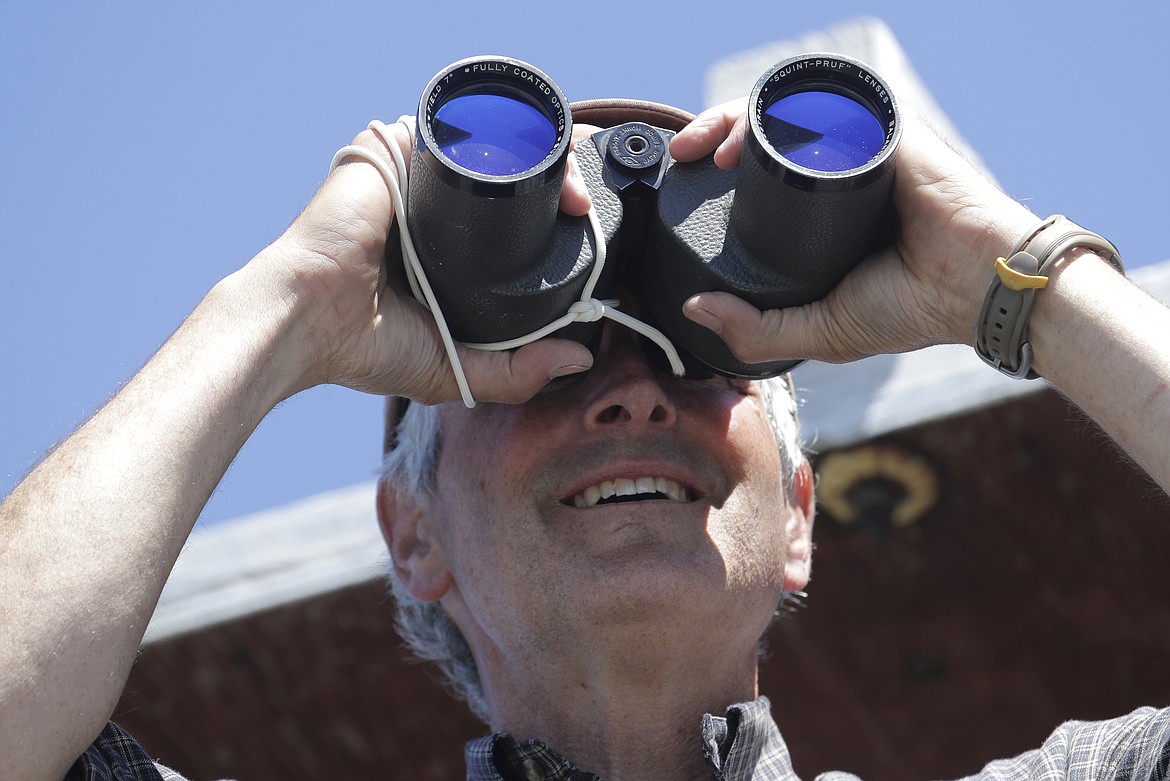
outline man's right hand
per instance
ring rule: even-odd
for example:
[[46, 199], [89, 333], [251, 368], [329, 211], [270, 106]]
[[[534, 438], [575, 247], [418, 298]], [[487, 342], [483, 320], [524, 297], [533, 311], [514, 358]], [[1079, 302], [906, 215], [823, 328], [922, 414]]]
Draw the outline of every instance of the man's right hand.
[[[789, 309], [761, 311], [727, 292], [702, 292], [685, 303], [685, 315], [720, 334], [734, 354], [746, 363], [804, 357], [839, 363], [874, 354], [900, 352], [938, 343], [970, 343], [983, 298], [995, 275], [993, 264], [1040, 220], [999, 190], [916, 116], [907, 115], [897, 156], [892, 196], [900, 222], [900, 236], [892, 246], [867, 258], [821, 300]], [[1163, 433], [1170, 428], [1170, 354], [1162, 335], [1170, 331], [1170, 310], [1140, 291], [1095, 254], [1074, 247], [1050, 269], [1048, 286], [1039, 294], [1027, 328], [1037, 371], [1099, 423], [1166, 491], [1170, 492], [1170, 451]], [[705, 112], [672, 139], [671, 153], [681, 161], [713, 153], [716, 164], [727, 169], [738, 165], [746, 128], [746, 101], [735, 101]]]
[[[892, 197], [902, 226], [897, 242], [854, 268], [824, 299], [800, 307], [762, 312], [728, 293], [701, 293], [687, 303], [686, 316], [717, 331], [740, 360], [751, 363], [801, 357], [842, 363], [878, 353], [900, 352], [938, 343], [969, 343], [982, 298], [993, 277], [993, 262], [1038, 220], [1025, 208], [1004, 194], [950, 147], [918, 117], [907, 112], [896, 158]], [[727, 169], [739, 164], [746, 126], [746, 99], [708, 109], [672, 140], [671, 151], [677, 159], [690, 161], [713, 151], [716, 164]]]
[[[459, 399], [459, 392], [432, 315], [406, 292], [386, 285], [382, 266], [386, 242], [394, 212], [387, 185], [373, 164], [353, 157], [336, 168], [300, 216], [279, 239], [242, 272], [246, 277], [259, 272], [282, 284], [278, 298], [292, 305], [295, 327], [284, 345], [294, 352], [293, 363], [299, 369], [288, 393], [322, 383], [335, 383], [378, 394], [407, 396], [428, 403]], [[565, 340], [545, 339], [511, 352], [490, 352], [457, 347], [474, 396], [485, 401], [521, 402], [532, 396], [551, 378], [590, 367], [593, 357], [582, 345]], [[588, 208], [587, 194], [570, 161], [561, 209], [578, 215]], [[412, 134], [405, 121], [389, 125], [389, 138], [409, 161]], [[389, 152], [373, 132], [366, 130], [353, 142], [371, 150], [394, 168]]]

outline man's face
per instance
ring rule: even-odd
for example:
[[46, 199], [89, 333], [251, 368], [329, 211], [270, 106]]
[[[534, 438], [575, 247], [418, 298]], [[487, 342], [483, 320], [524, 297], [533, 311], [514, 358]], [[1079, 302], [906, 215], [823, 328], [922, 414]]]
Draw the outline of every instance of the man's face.
[[436, 495], [425, 512], [428, 538], [435, 543], [450, 579], [441, 591], [443, 603], [474, 646], [546, 652], [567, 636], [620, 637], [622, 632], [701, 627], [730, 643], [738, 636], [753, 649], [783, 589], [803, 586], [802, 565], [784, 581], [790, 536], [806, 532], [807, 525], [791, 523], [801, 508], [785, 495], [777, 446], [755, 384], [718, 378], [704, 381], [674, 379], [651, 368], [627, 330], [609, 326], [592, 371], [554, 382], [533, 400], [521, 405], [485, 404], [470, 410], [448, 404], [441, 412], [443, 436]]

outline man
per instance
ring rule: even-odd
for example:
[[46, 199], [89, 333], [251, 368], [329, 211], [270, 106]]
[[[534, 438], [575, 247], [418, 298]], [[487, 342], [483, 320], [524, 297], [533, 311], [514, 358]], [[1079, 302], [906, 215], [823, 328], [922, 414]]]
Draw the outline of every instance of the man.
[[[608, 779], [791, 778], [786, 749], [755, 690], [756, 644], [784, 590], [802, 587], [810, 567], [812, 495], [808, 465], [784, 454], [768, 416], [781, 406], [760, 385], [724, 380], [675, 380], [655, 371], [627, 332], [608, 326], [597, 357], [578, 344], [547, 339], [508, 353], [460, 352], [475, 397], [487, 403], [470, 410], [448, 403], [430, 416], [434, 482], [403, 480], [394, 466], [378, 500], [400, 590], [416, 605], [437, 605], [466, 645], [492, 736], [469, 747], [469, 773], [477, 778], [575, 777], [576, 767]], [[287, 233], [215, 288], [137, 377], [32, 473], [0, 507], [4, 628], [0, 638], [0, 778], [53, 779], [141, 761], [145, 756], [107, 724], [164, 581], [205, 500], [252, 429], [280, 400], [326, 381], [431, 404], [459, 398], [430, 316], [400, 291], [379, 287], [381, 258], [394, 212], [383, 181], [368, 163], [357, 162], [336, 169]], [[908, 121], [899, 154], [894, 197], [903, 227], [897, 246], [865, 262], [822, 302], [793, 310], [762, 313], [726, 294], [703, 293], [685, 304], [687, 316], [719, 333], [743, 361], [809, 357], [836, 361], [969, 339], [996, 259], [1036, 225], [1036, 218], [994, 188], [919, 123]], [[1097, 420], [1164, 488], [1169, 486], [1170, 354], [1154, 335], [1170, 332], [1170, 313], [1134, 288], [1096, 254], [1070, 248], [1038, 297], [1029, 332], [1037, 370]], [[1149, 711], [1115, 725], [1062, 731], [1032, 762], [1053, 769], [1073, 755], [1072, 778], [1125, 756], [1124, 769], [1151, 777], [1165, 767], [1170, 715]], [[743, 135], [743, 118], [730, 106], [702, 114], [671, 143], [673, 156], [686, 161], [714, 151], [719, 165], [735, 165]], [[594, 503], [594, 497], [627, 480], [663, 497], [635, 504]], [[580, 215], [589, 199], [570, 168], [561, 208]], [[388, 157], [376, 138], [365, 132], [355, 142]], [[1005, 777], [1029, 777], [1033, 764], [1005, 767]], [[391, 141], [408, 151], [409, 133], [395, 125]], [[151, 777], [153, 766], [135, 765], [123, 777]]]

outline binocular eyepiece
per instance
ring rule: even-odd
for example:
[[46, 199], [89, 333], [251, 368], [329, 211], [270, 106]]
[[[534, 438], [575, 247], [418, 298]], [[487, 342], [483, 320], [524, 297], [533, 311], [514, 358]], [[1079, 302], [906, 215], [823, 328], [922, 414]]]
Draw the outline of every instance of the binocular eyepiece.
[[[800, 361], [747, 364], [736, 359], [718, 336], [682, 315], [683, 302], [699, 291], [728, 291], [764, 310], [799, 305], [821, 299], [862, 259], [889, 239], [894, 220], [889, 205], [894, 153], [902, 129], [895, 100], [886, 83], [866, 65], [841, 55], [817, 53], [784, 60], [762, 75], [748, 99], [748, 132], [738, 170], [717, 169], [711, 157], [688, 163], [673, 161], [668, 150], [673, 131], [636, 120], [605, 129], [577, 142], [574, 152], [600, 227], [557, 210], [572, 131], [571, 108], [558, 86], [543, 72], [519, 60], [491, 55], [464, 60], [445, 68], [429, 83], [420, 100], [406, 216], [416, 252], [454, 338], [471, 343], [506, 342], [532, 333], [559, 319], [586, 294], [603, 299], [619, 288], [634, 295], [646, 320], [664, 333], [680, 352], [689, 373], [761, 378], [785, 373]], [[587, 344], [599, 327], [597, 323], [576, 323], [556, 333]], [[606, 259], [600, 275], [594, 273], [600, 249]]]

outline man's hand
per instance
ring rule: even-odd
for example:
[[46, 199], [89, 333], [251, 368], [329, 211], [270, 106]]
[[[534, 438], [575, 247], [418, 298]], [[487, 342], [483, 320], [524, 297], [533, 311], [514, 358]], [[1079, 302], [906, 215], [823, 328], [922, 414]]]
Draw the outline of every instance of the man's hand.
[[[699, 294], [685, 304], [687, 317], [721, 334], [737, 357], [749, 363], [792, 358], [812, 358], [839, 363], [878, 353], [900, 352], [942, 342], [970, 342], [982, 297], [992, 279], [993, 265], [1037, 219], [1026, 209], [1005, 195], [936, 135], [920, 118], [907, 114], [897, 158], [892, 195], [902, 228], [896, 244], [862, 262], [825, 299], [800, 307], [762, 312], [731, 294], [711, 292]], [[746, 101], [740, 100], [705, 111], [671, 142], [673, 157], [686, 162], [714, 152], [716, 164], [725, 169], [738, 165], [746, 127]]]
[[[386, 239], [394, 214], [387, 184], [374, 166], [357, 158], [340, 165], [285, 234], [245, 271], [264, 273], [282, 281], [299, 314], [298, 338], [285, 342], [296, 351], [300, 372], [289, 392], [322, 383], [337, 383], [368, 392], [408, 396], [429, 403], [460, 398], [458, 389], [431, 314], [406, 292], [386, 285], [382, 266]], [[459, 347], [459, 355], [476, 399], [515, 402], [529, 398], [552, 377], [589, 368], [593, 358], [587, 349], [575, 342], [545, 339], [511, 352], [489, 352]], [[589, 209], [588, 195], [570, 154], [561, 204], [562, 211], [581, 216]], [[412, 134], [405, 121], [389, 126], [390, 138], [409, 161]], [[389, 152], [374, 132], [366, 130], [353, 143], [368, 148], [394, 168]]]
[[[805, 357], [840, 363], [874, 354], [899, 352], [939, 343], [970, 343], [982, 301], [993, 278], [993, 263], [1039, 222], [1029, 211], [1006, 196], [915, 116], [907, 115], [896, 163], [892, 195], [901, 229], [896, 244], [862, 262], [822, 300], [794, 308], [761, 312], [735, 296], [714, 292], [699, 293], [683, 305], [687, 317], [719, 333], [735, 354], [746, 363]], [[1099, 423], [1164, 489], [1170, 493], [1170, 451], [1163, 433], [1170, 428], [1170, 352], [1161, 336], [1170, 331], [1170, 311], [1116, 273], [1104, 260], [1078, 248], [1068, 252], [1050, 269], [1048, 285], [1038, 297], [1028, 327], [1037, 371]], [[713, 152], [716, 164], [726, 168], [738, 165], [746, 126], [745, 101], [740, 100], [706, 111], [672, 139], [671, 154], [680, 161], [693, 160]]]

